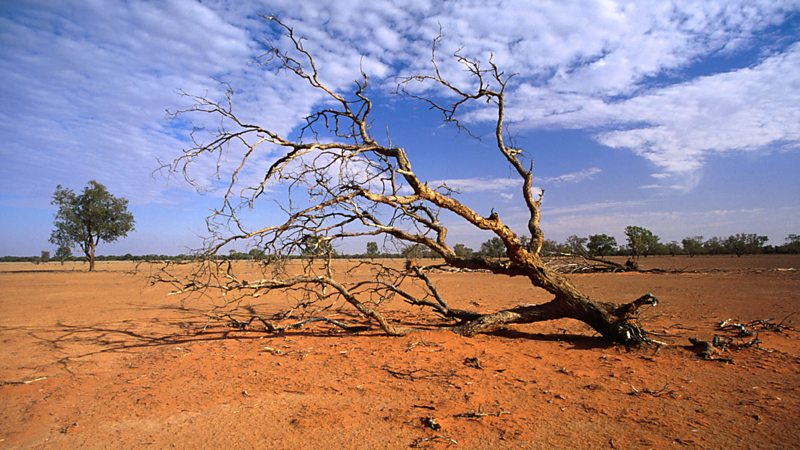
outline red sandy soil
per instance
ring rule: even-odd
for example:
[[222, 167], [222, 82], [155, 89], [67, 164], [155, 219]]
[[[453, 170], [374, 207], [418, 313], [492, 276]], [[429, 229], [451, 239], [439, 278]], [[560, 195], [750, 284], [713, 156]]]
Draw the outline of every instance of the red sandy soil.
[[[206, 306], [199, 301], [182, 304], [166, 285], [149, 286], [147, 268], [132, 275], [130, 263], [98, 263], [98, 273], [82, 273], [83, 265], [0, 264], [0, 448], [406, 448], [413, 446], [436, 448], [790, 448], [800, 444], [800, 313], [784, 320], [785, 331], [758, 333], [762, 345], [718, 354], [734, 362], [705, 361], [687, 348], [689, 336], [710, 340], [721, 320], [773, 319], [776, 324], [800, 308], [800, 256], [757, 256], [753, 257], [646, 258], [643, 266], [686, 270], [682, 273], [591, 274], [570, 276], [579, 287], [596, 298], [625, 303], [651, 290], [662, 303], [643, 312], [644, 324], [672, 346], [629, 349], [607, 343], [581, 323], [567, 320], [511, 327], [505, 332], [468, 338], [445, 331], [426, 331], [393, 338], [375, 331], [352, 334], [312, 326], [281, 336], [226, 331], [217, 325], [198, 335]], [[510, 279], [481, 273], [440, 273], [433, 277], [452, 304], [484, 311], [547, 300], [547, 295], [519, 278]], [[415, 311], [397, 306], [403, 320], [413, 324]]]

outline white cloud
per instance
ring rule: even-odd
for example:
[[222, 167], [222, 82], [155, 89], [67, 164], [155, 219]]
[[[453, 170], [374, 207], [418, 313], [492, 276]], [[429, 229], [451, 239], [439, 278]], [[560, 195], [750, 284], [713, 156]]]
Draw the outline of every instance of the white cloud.
[[554, 177], [549, 177], [541, 178], [539, 181], [544, 184], [578, 183], [587, 180], [591, 180], [596, 175], [602, 172], [602, 169], [593, 167], [591, 168], [585, 169], [575, 172], [569, 173]]
[[[373, 85], [383, 89], [396, 83], [396, 75], [430, 70], [430, 42], [441, 26], [445, 36], [440, 48], [441, 70], [458, 83], [468, 83], [468, 74], [449, 57], [457, 49], [486, 63], [491, 52], [505, 73], [519, 73], [510, 88], [508, 117], [517, 132], [533, 127], [586, 130], [608, 147], [626, 149], [654, 164], [653, 183], [643, 187], [684, 189], [696, 186], [709, 156], [734, 152], [762, 152], [800, 144], [800, 46], [796, 32], [771, 30], [800, 9], [800, 2], [773, 0], [686, 1], [671, 3], [598, 1], [552, 2], [502, 1], [492, 2], [376, 1], [328, 2], [273, 0], [257, 3], [216, 0], [199, 3], [173, 0], [162, 2], [11, 2], [0, 9], [0, 193], [48, 198], [57, 182], [77, 187], [94, 177], [135, 203], [170, 202], [185, 184], [156, 182], [149, 176], [158, 158], [169, 161], [185, 146], [186, 124], [166, 121], [163, 109], [181, 106], [176, 89], [218, 97], [222, 88], [216, 81], [228, 81], [236, 90], [237, 109], [244, 117], [288, 134], [321, 98], [285, 73], [274, 74], [251, 62], [261, 47], [256, 38], [271, 33], [279, 43], [287, 43], [256, 15], [275, 13], [295, 27], [317, 59], [322, 78], [338, 89], [350, 88], [361, 67], [370, 74]], [[439, 180], [466, 193], [493, 192], [503, 199], [519, 188], [519, 179], [486, 177]], [[716, 74], [711, 66], [703, 77], [687, 75], [683, 70], [709, 57], [725, 58], [743, 50], [762, 56], [747, 67]], [[596, 176], [600, 169], [593, 168], [540, 180], [539, 184], [576, 182]], [[264, 147], [243, 179], [256, 180], [264, 164], [274, 157], [274, 148]], [[218, 188], [211, 161], [193, 171], [211, 190]], [[229, 169], [241, 148], [223, 157], [223, 169]], [[472, 120], [493, 119], [474, 110]], [[202, 125], [215, 126], [214, 122], [195, 117]]]
[[[496, 178], [476, 177], [474, 178], [453, 179], [435, 180], [428, 183], [433, 186], [445, 186], [458, 192], [463, 193], [496, 192], [504, 192], [521, 189], [522, 183], [521, 179], [515, 178]], [[553, 177], [538, 178], [534, 181], [545, 184], [577, 183], [591, 179], [603, 170], [597, 168], [590, 168]], [[539, 187], [533, 189], [540, 191]], [[511, 199], [504, 196], [503, 198]]]
[[[28, 194], [48, 195], [56, 183], [82, 184], [93, 178], [105, 183], [115, 192], [134, 197], [134, 201], [153, 201], [164, 188], [162, 183], [154, 183], [149, 174], [157, 167], [156, 158], [170, 151], [179, 151], [184, 145], [165, 119], [165, 108], [176, 104], [178, 88], [202, 92], [214, 86], [212, 79], [247, 61], [249, 53], [246, 33], [224, 22], [216, 13], [199, 4], [182, 2], [134, 3], [105, 8], [79, 1], [66, 10], [48, 2], [21, 8], [12, 15], [0, 17], [0, 72], [4, 81], [0, 84], [0, 133], [4, 138], [0, 153], [4, 162], [0, 190], [13, 192], [23, 185]], [[177, 23], [204, 33], [186, 33]], [[43, 176], [49, 183], [30, 183]]]
[[652, 91], [624, 102], [606, 105], [606, 112], [611, 120], [644, 122], [647, 124], [598, 134], [599, 141], [613, 148], [629, 148], [668, 173], [677, 175], [694, 173], [702, 166], [708, 155], [736, 151], [759, 151], [774, 145], [800, 142], [800, 65], [800, 44], [795, 44], [787, 52], [769, 58], [754, 67], [700, 78], [690, 82]]
[[643, 206], [648, 203], [644, 201], [609, 201], [605, 202], [595, 202], [568, 206], [560, 207], [549, 207], [546, 205], [543, 206], [543, 213], [548, 217], [552, 217], [580, 213], [599, 211], [613, 211]]
[[440, 186], [449, 188], [457, 191], [461, 193], [500, 192], [505, 192], [514, 189], [520, 189], [522, 185], [521, 179], [511, 178], [485, 178], [477, 177], [475, 178], [452, 179], [438, 180], [428, 182], [432, 186], [438, 187]]

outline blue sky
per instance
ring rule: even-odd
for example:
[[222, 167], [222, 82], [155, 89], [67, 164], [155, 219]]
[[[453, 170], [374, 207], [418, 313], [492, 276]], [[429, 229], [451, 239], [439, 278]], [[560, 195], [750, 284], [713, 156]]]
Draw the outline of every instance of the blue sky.
[[[667, 241], [694, 235], [714, 236], [745, 232], [767, 234], [776, 245], [800, 225], [800, 1], [650, 1], [454, 2], [176, 1], [45, 1], [0, 2], [0, 255], [30, 255], [54, 248], [47, 242], [55, 209], [48, 203], [57, 184], [79, 189], [92, 178], [106, 185], [112, 193], [128, 198], [138, 226], [128, 238], [98, 248], [100, 254], [180, 253], [200, 246], [209, 209], [219, 206], [219, 185], [211, 178], [213, 161], [197, 164], [191, 173], [207, 189], [198, 193], [182, 179], [154, 172], [161, 162], [176, 158], [187, 145], [186, 123], [170, 121], [164, 111], [187, 106], [179, 91], [215, 96], [227, 82], [236, 89], [237, 108], [244, 116], [289, 135], [321, 97], [284, 74], [270, 73], [252, 62], [271, 32], [257, 14], [275, 14], [294, 27], [317, 58], [324, 80], [338, 89], [350, 90], [360, 64], [371, 77], [377, 130], [388, 127], [393, 142], [407, 149], [419, 176], [461, 188], [460, 197], [480, 211], [494, 209], [521, 230], [525, 220], [518, 184], [489, 141], [479, 142], [440, 124], [437, 116], [419, 104], [390, 95], [398, 76], [429, 71], [430, 43], [441, 27], [445, 36], [440, 51], [444, 73], [458, 83], [466, 76], [445, 56], [460, 48], [465, 55], [487, 62], [490, 52], [504, 71], [518, 73], [510, 87], [508, 113], [512, 133], [536, 164], [537, 186], [545, 189], [542, 226], [548, 238], [561, 241], [571, 234], [611, 233], [622, 243], [625, 225], [646, 226]], [[487, 237], [453, 221], [449, 240], [477, 248]], [[485, 113], [477, 109], [463, 119], [480, 134], [488, 131]], [[280, 217], [266, 202], [253, 218], [267, 222]], [[363, 251], [363, 242], [358, 242], [343, 251]]]

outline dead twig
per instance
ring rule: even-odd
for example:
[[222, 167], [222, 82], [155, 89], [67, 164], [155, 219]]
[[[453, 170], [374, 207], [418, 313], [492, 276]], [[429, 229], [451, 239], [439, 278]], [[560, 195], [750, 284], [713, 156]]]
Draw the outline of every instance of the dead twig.
[[436, 407], [432, 405], [422, 405], [414, 404], [416, 405], [411, 405], [415, 408], [425, 409], [430, 410], [436, 410]]
[[673, 391], [670, 389], [668, 384], [665, 384], [661, 389], [655, 390], [647, 388], [640, 390], [635, 387], [631, 384], [631, 392], [629, 392], [629, 395], [634, 395], [634, 396], [638, 395], [645, 394], [655, 397], [659, 397], [663, 395], [667, 395], [672, 393]]
[[421, 448], [424, 444], [437, 441], [441, 441], [447, 444], [448, 446], [453, 445], [457, 445], [458, 443], [457, 441], [447, 436], [443, 435], [437, 435], [435, 436], [418, 438], [413, 441], [410, 445], [411, 448]]
[[21, 381], [14, 380], [0, 380], [0, 387], [7, 385], [25, 385], [44, 380], [48, 379], [47, 375], [27, 380], [19, 380]]
[[382, 369], [388, 372], [392, 376], [396, 378], [410, 380], [414, 381], [424, 379], [445, 379], [455, 376], [454, 372], [446, 373], [438, 373], [432, 372], [426, 369], [416, 369], [408, 371], [404, 370], [396, 369], [387, 366], [383, 366]]
[[470, 411], [454, 415], [453, 417], [456, 418], [479, 419], [484, 417], [491, 416], [499, 417], [507, 414], [511, 414], [511, 412], [503, 410], [489, 413], [478, 410], [476, 411]]

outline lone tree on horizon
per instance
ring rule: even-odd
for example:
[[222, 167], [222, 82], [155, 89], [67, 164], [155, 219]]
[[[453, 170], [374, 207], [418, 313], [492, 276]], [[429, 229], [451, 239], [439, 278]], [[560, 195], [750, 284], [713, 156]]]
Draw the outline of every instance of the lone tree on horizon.
[[58, 185], [53, 196], [52, 204], [58, 207], [54, 223], [55, 227], [51, 234], [49, 241], [58, 246], [59, 252], [68, 254], [67, 250], [77, 245], [83, 252], [89, 264], [89, 272], [94, 271], [95, 263], [95, 250], [100, 241], [111, 242], [125, 236], [134, 229], [134, 217], [127, 209], [128, 199], [118, 198], [109, 193], [104, 185], [92, 180], [87, 185], [80, 194]]
[[659, 237], [647, 228], [632, 225], [625, 228], [625, 233], [628, 243], [628, 247], [633, 257], [638, 258], [642, 256], [646, 257], [655, 254], [657, 251], [659, 243]]
[[[436, 52], [441, 35], [432, 40], [431, 73], [401, 78], [397, 93], [422, 102], [441, 113], [444, 121], [464, 131], [464, 115], [482, 107], [492, 113], [492, 142], [497, 156], [509, 165], [519, 180], [519, 190], [527, 216], [526, 238], [512, 229], [495, 211], [479, 211], [459, 200], [452, 189], [421, 178], [412, 163], [413, 151], [397, 145], [380, 130], [376, 133], [371, 130], [373, 105], [368, 92], [368, 76], [363, 71], [350, 93], [341, 93], [322, 80], [316, 61], [293, 29], [274, 17], [267, 17], [286, 38], [287, 48], [270, 48], [263, 62], [295, 76], [323, 98], [292, 137], [280, 134], [274, 127], [249, 122], [235, 112], [232, 88], [220, 99], [191, 95], [195, 105], [175, 115], [197, 114], [214, 117], [218, 124], [204, 136], [192, 134], [192, 146], [170, 165], [170, 170], [186, 174], [190, 165], [199, 158], [233, 158], [236, 150], [241, 152], [223, 179], [230, 180], [222, 205], [209, 216], [209, 236], [202, 261], [188, 277], [172, 275], [166, 267], [160, 277], [182, 293], [218, 291], [232, 309], [217, 317], [241, 328], [261, 323], [267, 333], [296, 328], [313, 320], [356, 331], [375, 324], [389, 335], [402, 335], [414, 330], [392, 316], [391, 303], [402, 302], [417, 306], [442, 320], [442, 327], [466, 336], [493, 331], [506, 325], [571, 318], [585, 323], [610, 340], [631, 345], [648, 341], [647, 333], [638, 324], [637, 309], [657, 302], [650, 292], [628, 303], [620, 304], [590, 298], [541, 258], [544, 235], [540, 227], [540, 207], [544, 194], [534, 188], [533, 166], [524, 150], [516, 147], [506, 131], [506, 94], [513, 75], [505, 74], [490, 57], [486, 66], [457, 52], [453, 56], [470, 81], [457, 83], [442, 76]], [[552, 294], [552, 300], [541, 304], [526, 304], [486, 314], [459, 308], [438, 291], [428, 274], [437, 269], [480, 270], [502, 276], [527, 278], [531, 284]], [[330, 254], [313, 254], [317, 261], [303, 263], [303, 273], [289, 270], [283, 262], [291, 256], [306, 252], [311, 235], [317, 249], [330, 250], [333, 242], [366, 237], [381, 237], [401, 248], [423, 248], [444, 261], [428, 267], [410, 259], [403, 269], [375, 262], [361, 264], [371, 272], [367, 279], [338, 278], [331, 266]], [[216, 257], [229, 244], [254, 241], [268, 252], [272, 263], [263, 268], [259, 278], [246, 279], [229, 263]], [[444, 217], [492, 234], [490, 252], [458, 253], [448, 240], [448, 226], [439, 218]], [[266, 317], [248, 312], [239, 305], [242, 298], [260, 299], [272, 291], [298, 299], [291, 311]], [[243, 211], [276, 199], [276, 191], [282, 194], [285, 217], [277, 223], [248, 227]], [[313, 317], [337, 301], [346, 301], [369, 323], [355, 327], [327, 317]], [[244, 174], [258, 166], [267, 154], [272, 163], [250, 184]], [[305, 319], [285, 326], [285, 322], [298, 308], [306, 311]]]

